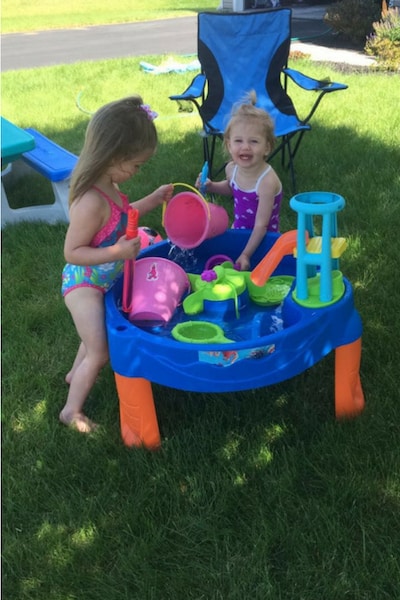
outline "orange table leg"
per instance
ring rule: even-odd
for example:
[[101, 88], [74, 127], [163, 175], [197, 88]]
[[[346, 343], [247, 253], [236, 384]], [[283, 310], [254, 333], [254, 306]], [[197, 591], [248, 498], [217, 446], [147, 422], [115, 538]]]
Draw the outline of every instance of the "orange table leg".
[[356, 416], [362, 412], [365, 403], [359, 373], [361, 358], [361, 337], [355, 342], [336, 348], [335, 353], [335, 412], [337, 418], [343, 418]]
[[115, 379], [119, 398], [121, 433], [124, 444], [128, 446], [143, 446], [152, 450], [159, 448], [161, 443], [151, 384], [148, 380], [141, 378], [133, 378], [120, 375], [115, 373]]

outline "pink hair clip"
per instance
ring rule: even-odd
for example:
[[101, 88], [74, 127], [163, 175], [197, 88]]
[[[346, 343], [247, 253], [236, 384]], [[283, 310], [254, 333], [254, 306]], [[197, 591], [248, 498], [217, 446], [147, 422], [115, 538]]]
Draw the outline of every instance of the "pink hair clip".
[[144, 111], [147, 115], [149, 119], [149, 120], [153, 121], [158, 115], [159, 114], [154, 111], [152, 111], [149, 105], [145, 104], [141, 104], [140, 107], [140, 109]]

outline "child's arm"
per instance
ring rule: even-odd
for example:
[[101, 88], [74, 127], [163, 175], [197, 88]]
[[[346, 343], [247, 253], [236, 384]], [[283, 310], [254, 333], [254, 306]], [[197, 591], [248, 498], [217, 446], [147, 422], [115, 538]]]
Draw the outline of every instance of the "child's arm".
[[210, 181], [212, 180], [207, 179], [205, 184], [207, 193], [215, 194], [223, 196], [228, 196], [232, 195], [231, 187], [227, 179], [221, 181], [215, 182]]
[[195, 187], [198, 189], [200, 189], [202, 182], [205, 188], [205, 193], [209, 193], [224, 196], [231, 196], [232, 194], [231, 187], [229, 182], [231, 178], [227, 175], [230, 173], [232, 163], [228, 163], [225, 170], [226, 174], [226, 179], [221, 181], [215, 182], [207, 178], [204, 184], [201, 180], [201, 172], [196, 180]]
[[90, 190], [79, 199], [74, 202], [70, 210], [70, 223], [67, 232], [64, 245], [64, 255], [67, 262], [77, 265], [86, 266], [127, 259], [135, 258], [140, 250], [140, 238], [128, 240], [123, 235], [115, 245], [102, 248], [96, 248], [89, 246], [95, 234], [105, 225], [109, 216], [108, 207], [102, 199], [94, 192]]
[[254, 253], [257, 249], [264, 237], [266, 233], [266, 226], [256, 223], [245, 247], [240, 256], [236, 259], [235, 264], [239, 265], [241, 271], [248, 271], [250, 268], [250, 264], [251, 258]]
[[280, 182], [274, 171], [269, 174], [261, 182], [258, 192], [259, 194], [259, 202], [254, 227], [245, 247], [236, 261], [240, 266], [241, 270], [249, 270], [251, 258], [265, 236], [272, 212], [274, 204], [275, 196], [278, 192], [280, 188]]

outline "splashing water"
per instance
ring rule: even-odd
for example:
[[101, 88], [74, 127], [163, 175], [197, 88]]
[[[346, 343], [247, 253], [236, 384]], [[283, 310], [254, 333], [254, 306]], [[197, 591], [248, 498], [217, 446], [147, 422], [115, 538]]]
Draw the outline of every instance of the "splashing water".
[[183, 268], [186, 272], [191, 273], [196, 273], [198, 263], [198, 259], [195, 255], [195, 249], [182, 249], [175, 245], [171, 243], [171, 247], [168, 253], [167, 258], [171, 260]]

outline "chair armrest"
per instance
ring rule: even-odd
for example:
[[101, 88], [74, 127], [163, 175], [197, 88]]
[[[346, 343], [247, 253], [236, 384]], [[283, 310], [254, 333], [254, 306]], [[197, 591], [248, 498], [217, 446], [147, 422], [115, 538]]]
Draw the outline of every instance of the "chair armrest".
[[282, 71], [289, 77], [299, 86], [308, 91], [330, 92], [334, 91], [347, 89], [348, 86], [340, 83], [332, 82], [328, 79], [321, 80], [317, 80], [306, 75], [296, 70], [290, 68], [286, 68]]
[[203, 74], [198, 74], [192, 81], [188, 88], [181, 94], [169, 96], [169, 99], [174, 100], [193, 100], [202, 96], [205, 86], [206, 80], [206, 76]]

